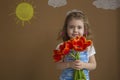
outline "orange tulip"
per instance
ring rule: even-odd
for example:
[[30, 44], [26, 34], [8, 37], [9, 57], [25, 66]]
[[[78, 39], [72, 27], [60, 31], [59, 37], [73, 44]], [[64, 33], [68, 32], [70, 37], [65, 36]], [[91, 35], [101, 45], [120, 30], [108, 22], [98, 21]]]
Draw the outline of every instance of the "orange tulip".
[[86, 40], [86, 38], [84, 37], [77, 36], [77, 37], [72, 39], [65, 42], [61, 45], [59, 46], [59, 50], [54, 50], [54, 54], [53, 57], [55, 61], [57, 61], [61, 60], [63, 56], [67, 55], [71, 49], [75, 50], [76, 51], [82, 51], [86, 50], [86, 48], [92, 44], [92, 41], [90, 40]]
[[71, 48], [72, 50], [72, 46], [70, 42], [68, 41], [66, 42], [64, 42], [61, 46], [60, 44], [59, 50], [54, 50], [54, 54], [53, 57], [56, 63], [57, 62], [61, 60], [63, 56], [67, 55], [69, 52]]
[[86, 40], [86, 38], [84, 37], [77, 37], [71, 40], [71, 41], [73, 45], [73, 49], [76, 51], [81, 51], [86, 50], [86, 48], [92, 44], [92, 41], [90, 40]]
[[54, 52], [53, 57], [55, 62], [57, 62], [61, 60], [62, 59], [62, 55], [60, 51], [56, 50], [54, 50]]

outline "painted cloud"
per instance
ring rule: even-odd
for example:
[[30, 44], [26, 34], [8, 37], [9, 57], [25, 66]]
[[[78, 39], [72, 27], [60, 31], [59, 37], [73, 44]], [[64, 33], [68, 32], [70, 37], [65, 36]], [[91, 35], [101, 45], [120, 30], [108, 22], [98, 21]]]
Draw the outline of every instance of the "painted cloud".
[[54, 8], [63, 6], [67, 4], [67, 1], [65, 0], [48, 0], [48, 5], [55, 7]]
[[93, 2], [93, 6], [94, 5], [98, 8], [108, 9], [112, 9], [112, 10], [116, 9], [120, 7], [120, 0], [96, 0]]

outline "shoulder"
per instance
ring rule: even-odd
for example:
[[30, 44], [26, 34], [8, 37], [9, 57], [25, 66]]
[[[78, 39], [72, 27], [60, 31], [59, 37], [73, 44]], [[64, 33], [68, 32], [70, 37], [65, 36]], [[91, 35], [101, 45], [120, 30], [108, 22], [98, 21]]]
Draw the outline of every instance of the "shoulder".
[[56, 46], [56, 50], [58, 50], [61, 44], [62, 46], [63, 42], [62, 42], [60, 43]]
[[88, 50], [95, 49], [93, 44], [89, 46], [88, 45]]
[[95, 48], [93, 44], [92, 45], [88, 47], [88, 52], [89, 56], [91, 56], [95, 54], [96, 54]]

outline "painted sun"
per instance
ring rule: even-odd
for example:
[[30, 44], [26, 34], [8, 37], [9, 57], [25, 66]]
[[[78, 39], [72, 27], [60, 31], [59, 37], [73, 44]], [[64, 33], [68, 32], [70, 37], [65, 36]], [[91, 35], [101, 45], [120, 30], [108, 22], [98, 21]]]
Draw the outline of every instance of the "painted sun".
[[[25, 2], [21, 2], [17, 4], [15, 12], [17, 19], [22, 22], [22, 26], [24, 26], [25, 22], [29, 22], [30, 24], [30, 21], [33, 17], [34, 13], [34, 9], [32, 5], [30, 3], [23, 1]], [[18, 21], [17, 20], [17, 22], [18, 22]]]

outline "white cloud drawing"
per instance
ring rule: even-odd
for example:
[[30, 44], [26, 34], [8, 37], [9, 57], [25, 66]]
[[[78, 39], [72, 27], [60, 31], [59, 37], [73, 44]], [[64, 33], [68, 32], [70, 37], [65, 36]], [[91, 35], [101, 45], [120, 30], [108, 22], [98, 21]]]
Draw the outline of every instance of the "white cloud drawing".
[[48, 0], [48, 5], [49, 5], [55, 8], [58, 7], [64, 6], [68, 3], [67, 2], [66, 0]]
[[120, 7], [120, 0], [95, 0], [93, 3], [93, 5], [97, 7], [98, 8], [109, 9], [114, 10]]

